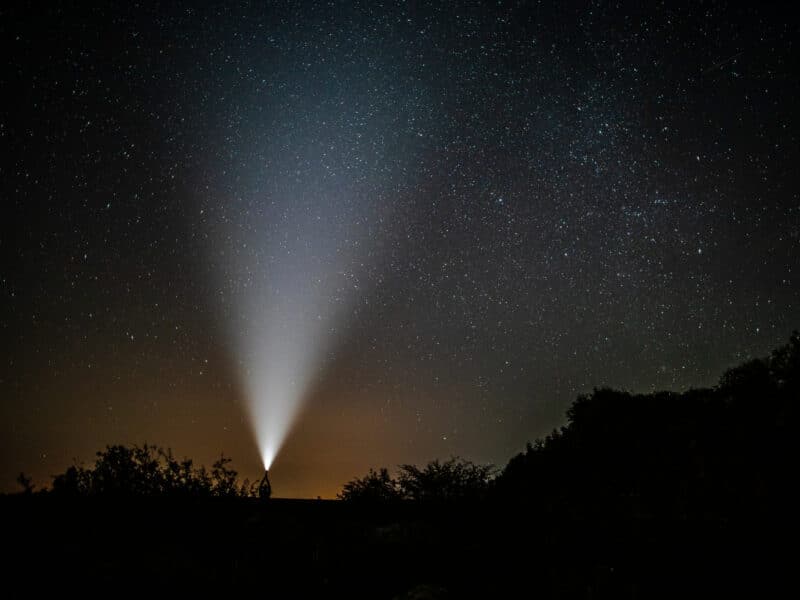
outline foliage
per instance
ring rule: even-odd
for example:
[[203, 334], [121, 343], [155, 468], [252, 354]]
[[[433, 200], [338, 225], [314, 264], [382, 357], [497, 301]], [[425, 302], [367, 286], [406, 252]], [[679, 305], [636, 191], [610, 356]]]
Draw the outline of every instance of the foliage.
[[195, 467], [190, 459], [177, 460], [170, 451], [146, 444], [142, 446], [134, 445], [130, 447], [119, 445], [107, 446], [105, 450], [97, 452], [97, 459], [93, 467], [87, 468], [76, 465], [70, 467], [63, 473], [54, 477], [52, 489], [55, 494], [82, 496], [189, 496], [240, 497], [253, 495], [252, 487], [246, 480], [239, 484], [236, 471], [228, 466], [232, 460], [222, 455], [212, 466], [210, 472], [204, 467]]
[[32, 482], [32, 477], [26, 476], [24, 472], [20, 472], [16, 480], [18, 484], [22, 487], [22, 493], [27, 494], [33, 493], [35, 486]]
[[474, 500], [482, 498], [488, 490], [495, 469], [490, 465], [479, 465], [463, 459], [454, 457], [444, 462], [437, 460], [432, 461], [422, 468], [408, 464], [400, 465], [397, 478], [391, 477], [387, 468], [382, 468], [378, 471], [370, 470], [366, 476], [355, 479], [345, 484], [338, 498], [351, 501], [381, 503], [403, 500], [433, 502]]
[[345, 484], [341, 493], [338, 494], [339, 499], [362, 502], [390, 502], [402, 499], [402, 494], [397, 480], [391, 477], [386, 468], [382, 468], [377, 472], [372, 469], [362, 478], [357, 478]]
[[488, 489], [494, 470], [493, 465], [481, 465], [459, 458], [452, 458], [444, 462], [437, 460], [431, 461], [423, 469], [407, 464], [400, 467], [398, 483], [404, 498], [417, 501], [433, 501], [438, 502], [458, 500], [474, 500], [482, 498]]
[[795, 331], [788, 344], [776, 350], [767, 358], [752, 360], [725, 372], [716, 388], [691, 390], [681, 393], [632, 394], [603, 388], [578, 398], [567, 412], [568, 423], [545, 439], [528, 445], [524, 452], [512, 458], [496, 481], [495, 493], [503, 501], [522, 502], [548, 512], [558, 511], [594, 519], [622, 516], [639, 518], [660, 517], [675, 519], [700, 518], [727, 521], [739, 515], [766, 513], [776, 509], [787, 495], [788, 473], [793, 472], [794, 442], [800, 374], [800, 338]]

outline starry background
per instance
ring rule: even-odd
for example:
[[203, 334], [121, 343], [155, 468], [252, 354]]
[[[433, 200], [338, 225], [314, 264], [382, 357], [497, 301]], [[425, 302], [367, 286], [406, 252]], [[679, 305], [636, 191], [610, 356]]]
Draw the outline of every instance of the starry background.
[[798, 25], [786, 9], [724, 2], [641, 3], [362, 3], [170, 3], [0, 8], [2, 46], [0, 305], [0, 489], [11, 490], [21, 469], [40, 484], [109, 443], [155, 442], [207, 465], [223, 450], [244, 476], [257, 477], [261, 466], [245, 413], [236, 353], [227, 330], [242, 295], [259, 282], [258, 264], [284, 260], [300, 243], [318, 269], [330, 264], [335, 276], [323, 289], [325, 354], [318, 362], [304, 408], [271, 472], [277, 496], [330, 496], [369, 467], [458, 456], [502, 465], [527, 442], [563, 423], [565, 410], [577, 394], [605, 385], [637, 391], [713, 385], [723, 369], [780, 345], [800, 323], [800, 201], [798, 197]]

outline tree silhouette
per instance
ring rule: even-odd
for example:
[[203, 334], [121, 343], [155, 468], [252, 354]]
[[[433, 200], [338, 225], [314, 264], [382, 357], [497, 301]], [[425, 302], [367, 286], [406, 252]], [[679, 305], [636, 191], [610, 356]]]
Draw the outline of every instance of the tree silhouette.
[[27, 494], [32, 494], [34, 490], [35, 486], [32, 482], [32, 479], [28, 476], [26, 476], [24, 472], [20, 472], [16, 480], [18, 484], [22, 487], [22, 493]]
[[800, 338], [795, 331], [788, 344], [777, 349], [768, 358], [752, 360], [725, 372], [716, 388], [691, 390], [681, 393], [631, 394], [604, 388], [578, 398], [567, 411], [568, 424], [511, 459], [496, 481], [495, 491], [501, 499], [536, 503], [542, 508], [595, 518], [606, 518], [614, 514], [628, 517], [703, 518], [725, 521], [763, 509], [784, 497], [795, 451], [794, 435], [800, 374]]
[[479, 465], [467, 460], [454, 457], [444, 462], [435, 459], [421, 469], [413, 465], [405, 464], [400, 467], [398, 482], [404, 498], [417, 501], [436, 502], [475, 500], [482, 498], [488, 490], [490, 481], [494, 473], [494, 467], [490, 465]]
[[343, 500], [366, 502], [391, 502], [402, 500], [421, 502], [439, 502], [477, 500], [484, 497], [489, 488], [489, 484], [494, 473], [494, 467], [490, 465], [479, 465], [457, 457], [454, 457], [444, 462], [437, 460], [432, 461], [422, 468], [408, 464], [400, 465], [397, 479], [390, 476], [388, 469], [382, 468], [378, 471], [370, 470], [366, 476], [355, 479], [345, 484], [338, 497]]
[[210, 472], [203, 467], [195, 467], [190, 459], [176, 460], [171, 451], [146, 444], [142, 446], [135, 445], [128, 447], [120, 445], [107, 446], [105, 450], [97, 452], [97, 458], [93, 467], [70, 466], [65, 472], [54, 477], [52, 489], [55, 494], [82, 496], [198, 496], [221, 497], [245, 497], [253, 495], [253, 489], [247, 480], [239, 484], [236, 471], [228, 466], [232, 460], [222, 455], [212, 466]]
[[379, 503], [394, 502], [402, 499], [402, 493], [396, 479], [392, 478], [386, 468], [382, 468], [378, 471], [370, 470], [364, 477], [354, 479], [344, 485], [342, 491], [338, 494], [338, 498], [343, 500], [368, 503]]

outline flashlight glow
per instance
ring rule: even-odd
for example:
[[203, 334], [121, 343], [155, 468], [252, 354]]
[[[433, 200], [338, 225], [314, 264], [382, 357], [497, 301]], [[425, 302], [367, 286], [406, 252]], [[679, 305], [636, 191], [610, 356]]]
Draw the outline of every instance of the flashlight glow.
[[253, 234], [240, 245], [247, 250], [227, 253], [223, 281], [230, 290], [226, 319], [245, 394], [245, 406], [265, 470], [271, 467], [303, 406], [311, 384], [321, 371], [326, 354], [345, 325], [345, 317], [355, 296], [353, 261], [343, 239], [353, 240], [331, 225], [331, 219], [318, 212], [310, 214], [285, 215], [275, 223], [265, 223], [262, 231], [250, 227]]
[[[380, 152], [354, 175], [349, 152], [341, 153], [342, 167], [334, 169], [319, 149], [340, 147], [334, 126], [329, 141], [321, 142], [331, 123], [350, 120], [337, 96], [331, 99], [311, 93], [299, 101], [294, 96], [285, 98], [290, 127], [290, 136], [282, 134], [285, 123], [270, 121], [267, 112], [252, 115], [255, 124], [242, 141], [249, 150], [236, 155], [259, 158], [226, 165], [223, 208], [215, 221], [209, 257], [218, 277], [220, 305], [244, 390], [246, 410], [266, 469], [274, 462], [328, 356], [348, 330], [356, 303], [368, 293], [363, 275], [374, 267], [383, 250], [375, 247], [375, 238], [380, 238], [392, 206], [385, 198], [397, 190], [381, 188], [388, 172], [407, 173], [408, 166], [395, 160], [388, 164], [382, 161]], [[386, 135], [377, 135], [376, 139], [395, 139], [393, 125]], [[396, 139], [406, 147], [407, 140], [402, 136]]]
[[224, 140], [207, 151], [208, 173], [201, 174], [206, 184], [198, 188], [202, 202], [215, 208], [204, 212], [201, 220], [208, 229], [208, 258], [218, 282], [217, 296], [244, 392], [246, 411], [266, 469], [277, 457], [330, 353], [347, 339], [351, 319], [359, 318], [356, 303], [369, 296], [371, 286], [382, 286], [382, 277], [375, 277], [376, 267], [391, 247], [382, 242], [396, 210], [400, 214], [415, 203], [405, 201], [419, 173], [428, 173], [430, 141], [439, 127], [436, 111], [423, 111], [413, 127], [430, 134], [409, 135], [402, 123], [407, 111], [436, 104], [425, 86], [396, 86], [392, 80], [369, 81], [368, 90], [360, 78], [345, 84], [321, 63], [312, 69], [279, 66], [293, 65], [296, 58], [292, 52], [273, 67], [268, 60], [259, 89], [236, 82], [225, 95], [211, 126], [225, 129]]
[[265, 470], [270, 468], [293, 424], [303, 404], [310, 383], [319, 370], [322, 356], [330, 336], [329, 326], [333, 317], [331, 310], [325, 310], [319, 287], [325, 278], [309, 270], [309, 265], [294, 265], [290, 268], [273, 269], [270, 285], [262, 286], [260, 292], [252, 296], [240, 307], [245, 318], [239, 342], [239, 356], [247, 398], [247, 410]]

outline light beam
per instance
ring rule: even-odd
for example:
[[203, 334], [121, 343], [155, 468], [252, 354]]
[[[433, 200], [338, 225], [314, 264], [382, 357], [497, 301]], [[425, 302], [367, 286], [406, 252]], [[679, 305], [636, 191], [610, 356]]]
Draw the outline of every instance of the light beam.
[[246, 410], [264, 468], [271, 467], [303, 406], [309, 387], [320, 372], [327, 353], [345, 326], [345, 316], [358, 296], [353, 258], [356, 236], [350, 227], [336, 218], [336, 212], [342, 212], [335, 199], [320, 192], [315, 196], [305, 195], [306, 202], [292, 203], [285, 199], [273, 204], [282, 207], [280, 214], [263, 212], [260, 219], [238, 224], [227, 240], [237, 240], [225, 255], [223, 274], [229, 296], [226, 303], [228, 327], [246, 396]]

